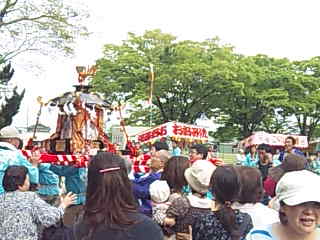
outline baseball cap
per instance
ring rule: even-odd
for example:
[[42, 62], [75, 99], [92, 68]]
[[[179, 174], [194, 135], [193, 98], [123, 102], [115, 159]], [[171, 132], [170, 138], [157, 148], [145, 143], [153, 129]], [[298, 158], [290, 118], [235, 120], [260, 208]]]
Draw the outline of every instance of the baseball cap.
[[19, 138], [19, 132], [15, 127], [9, 126], [7, 126], [3, 128], [0, 131], [0, 138]]
[[314, 187], [316, 183], [320, 182], [320, 176], [307, 170], [302, 170], [298, 171], [294, 171], [286, 173], [279, 181], [276, 188], [276, 198], [279, 202], [283, 201], [287, 206], [293, 206], [301, 204], [307, 202], [320, 202], [320, 189], [315, 187]]
[[165, 180], [157, 180], [150, 184], [149, 190], [151, 199], [155, 202], [158, 203], [166, 202], [168, 199], [170, 195], [170, 190], [169, 186]]

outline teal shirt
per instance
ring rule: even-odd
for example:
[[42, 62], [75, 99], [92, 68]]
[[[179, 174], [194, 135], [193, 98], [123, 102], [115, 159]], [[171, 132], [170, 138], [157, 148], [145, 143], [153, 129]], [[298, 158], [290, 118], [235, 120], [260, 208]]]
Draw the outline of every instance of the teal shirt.
[[0, 188], [0, 194], [2, 194], [5, 192], [2, 185], [4, 174], [6, 170], [9, 166], [17, 165], [18, 166], [24, 166], [28, 169], [28, 173], [29, 179], [31, 183], [38, 184], [39, 182], [39, 172], [37, 167], [32, 166], [32, 165], [22, 154], [16, 147], [9, 143], [5, 142], [0, 142], [0, 183], [1, 181]]
[[39, 182], [40, 186], [38, 192], [39, 194], [43, 195], [52, 196], [59, 195], [60, 191], [59, 190], [59, 176], [54, 173], [54, 172], [50, 170], [51, 164], [47, 163], [41, 163], [43, 164], [39, 164], [38, 169], [39, 167]]
[[318, 158], [312, 161], [310, 161], [309, 166], [310, 170], [315, 173], [319, 175], [320, 175], [320, 159]]
[[52, 171], [59, 176], [64, 176], [65, 178], [65, 184], [66, 190], [67, 192], [71, 192], [77, 195], [77, 200], [75, 204], [77, 205], [82, 204], [84, 204], [85, 200], [86, 189], [87, 181], [87, 169], [85, 168], [78, 168], [71, 166], [63, 166], [51, 165], [50, 170]]
[[258, 156], [259, 155], [255, 154], [254, 158], [252, 158], [250, 153], [248, 153], [245, 158], [244, 160], [241, 164], [241, 165], [251, 167], [257, 167], [257, 166], [258, 160], [259, 162]]

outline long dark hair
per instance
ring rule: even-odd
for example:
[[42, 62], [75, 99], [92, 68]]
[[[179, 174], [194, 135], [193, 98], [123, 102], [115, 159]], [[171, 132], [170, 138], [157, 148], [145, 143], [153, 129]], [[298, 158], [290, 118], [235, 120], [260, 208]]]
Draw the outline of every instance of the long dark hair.
[[239, 240], [241, 236], [238, 225], [236, 222], [236, 212], [231, 207], [232, 202], [236, 200], [239, 194], [240, 184], [239, 177], [234, 167], [230, 166], [219, 166], [214, 172], [210, 180], [210, 189], [215, 197], [216, 201], [220, 207], [216, 214], [224, 229], [229, 233], [232, 240]]
[[83, 219], [89, 226], [89, 235], [91, 235], [100, 224], [111, 228], [125, 228], [135, 222], [128, 217], [128, 212], [137, 212], [137, 205], [133, 195], [131, 183], [128, 177], [124, 161], [120, 156], [107, 152], [101, 152], [93, 157], [88, 167], [88, 180], [86, 198], [86, 202], [84, 208], [84, 214]]
[[183, 187], [187, 185], [187, 182], [184, 176], [185, 169], [186, 170], [189, 166], [189, 160], [187, 157], [181, 156], [173, 156], [166, 162], [164, 168], [163, 172], [161, 176], [161, 180], [166, 180], [170, 188], [173, 192], [181, 192]]
[[19, 186], [23, 186], [26, 179], [28, 173], [28, 169], [26, 167], [22, 166], [9, 166], [6, 170], [4, 174], [3, 181], [3, 187], [6, 192], [10, 192], [15, 191], [19, 189]]

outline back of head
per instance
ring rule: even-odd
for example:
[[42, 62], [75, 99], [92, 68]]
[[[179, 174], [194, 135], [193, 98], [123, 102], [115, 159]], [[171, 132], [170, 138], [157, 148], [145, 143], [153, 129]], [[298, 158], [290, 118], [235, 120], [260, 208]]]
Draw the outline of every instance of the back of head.
[[169, 148], [169, 147], [167, 143], [166, 142], [158, 141], [157, 143], [156, 141], [153, 145], [154, 148], [155, 146], [156, 151], [165, 150], [167, 150], [168, 152]]
[[236, 240], [240, 239], [241, 235], [239, 228], [236, 222], [236, 217], [235, 210], [231, 209], [232, 202], [236, 201], [238, 197], [240, 188], [240, 182], [238, 174], [233, 166], [219, 166], [214, 172], [211, 178], [210, 183], [210, 188], [212, 192], [216, 199], [218, 206], [220, 206], [218, 212], [217, 210], [217, 215], [224, 229], [229, 233], [232, 240]]
[[23, 186], [27, 176], [28, 172], [27, 168], [23, 166], [9, 166], [6, 170], [4, 174], [3, 183], [3, 187], [6, 192], [10, 192], [15, 191], [19, 189], [19, 186]]
[[206, 159], [208, 154], [208, 149], [205, 145], [201, 144], [194, 144], [196, 145], [192, 145], [191, 148], [191, 149], [195, 149], [196, 150], [198, 154], [202, 154], [203, 155], [202, 159]]
[[271, 149], [270, 145], [262, 143], [262, 144], [259, 145], [257, 149], [258, 150], [263, 150], [268, 153], [272, 152], [271, 151]]
[[173, 156], [165, 163], [163, 173], [162, 171], [161, 180], [166, 180], [168, 184], [171, 189], [178, 192], [182, 191], [183, 186], [187, 185], [187, 182], [184, 175], [185, 170], [189, 167], [190, 163], [188, 158], [183, 156]]
[[151, 200], [156, 203], [162, 203], [167, 201], [170, 195], [170, 190], [169, 186], [166, 181], [162, 180], [157, 180], [150, 184], [149, 190], [151, 199]]
[[286, 172], [294, 171], [303, 170], [307, 168], [307, 165], [308, 163], [306, 158], [302, 156], [295, 154], [290, 153], [286, 155], [281, 165], [280, 165], [282, 169]]
[[243, 204], [248, 203], [256, 203], [260, 201], [262, 199], [263, 193], [262, 177], [260, 171], [256, 168], [248, 167], [244, 166], [240, 166], [237, 168], [238, 174], [239, 172], [240, 182], [241, 188], [239, 196], [239, 203]]
[[128, 225], [133, 223], [127, 218], [127, 213], [131, 211], [136, 211], [137, 207], [134, 197], [132, 193], [131, 183], [128, 177], [124, 160], [119, 156], [115, 154], [107, 152], [100, 152], [92, 158], [88, 167], [88, 179], [85, 209], [84, 218], [93, 228], [97, 225], [103, 223], [110, 227]]

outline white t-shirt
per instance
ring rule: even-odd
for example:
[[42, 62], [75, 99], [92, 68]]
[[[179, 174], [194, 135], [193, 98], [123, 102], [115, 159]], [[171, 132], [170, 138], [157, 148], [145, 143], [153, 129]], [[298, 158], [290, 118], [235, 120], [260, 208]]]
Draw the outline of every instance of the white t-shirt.
[[263, 226], [275, 223], [280, 221], [279, 218], [279, 213], [273, 209], [270, 208], [266, 206], [261, 203], [254, 203], [256, 204], [251, 203], [241, 204], [236, 202], [233, 204], [233, 208], [239, 210], [244, 213], [248, 213], [251, 217], [253, 224], [254, 228], [255, 227]]
[[272, 232], [272, 224], [264, 226], [262, 226], [258, 228], [254, 227], [248, 234], [247, 233], [246, 240], [279, 240]]

